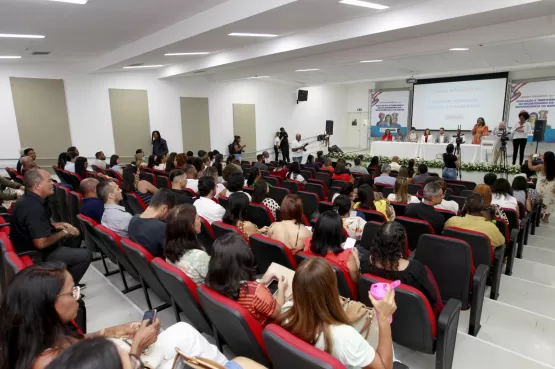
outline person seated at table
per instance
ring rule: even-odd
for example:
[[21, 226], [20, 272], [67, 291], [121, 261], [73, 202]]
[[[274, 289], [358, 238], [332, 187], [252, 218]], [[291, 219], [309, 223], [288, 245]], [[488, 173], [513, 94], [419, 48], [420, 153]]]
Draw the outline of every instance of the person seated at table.
[[435, 143], [443, 144], [445, 143], [449, 143], [449, 136], [445, 134], [445, 131], [443, 127], [441, 128], [440, 128], [438, 137], [436, 138]]
[[527, 182], [525, 177], [519, 176], [514, 177], [512, 185], [513, 195], [520, 203], [524, 204], [527, 212], [532, 212], [532, 201], [527, 190]]
[[419, 142], [418, 141], [418, 137], [416, 132], [416, 128], [414, 127], [412, 127], [408, 138], [408, 142], [415, 143]]
[[513, 195], [511, 186], [507, 179], [503, 178], [498, 178], [494, 183], [492, 190], [493, 197], [491, 203], [497, 205], [502, 208], [509, 208], [515, 210], [518, 214], [519, 209], [518, 204], [516, 199]]
[[471, 144], [475, 144], [480, 145], [482, 136], [488, 136], [489, 134], [489, 129], [485, 122], [484, 118], [481, 117], [477, 119], [477, 123], [475, 125], [472, 130], [473, 139]]
[[388, 164], [384, 164], [381, 169], [381, 173], [379, 177], [375, 177], [375, 181], [374, 179], [375, 184], [380, 185], [385, 185], [394, 186], [396, 181], [396, 178], [390, 176], [391, 168], [392, 167]]
[[333, 201], [334, 207], [338, 213], [341, 217], [343, 221], [343, 227], [349, 236], [350, 237], [355, 239], [360, 240], [366, 222], [363, 212], [360, 217], [358, 211], [356, 216], [351, 216], [351, 211], [353, 207], [353, 204], [348, 196], [344, 195], [340, 195]]
[[364, 175], [365, 174], [369, 174], [367, 169], [365, 167], [361, 166], [361, 160], [362, 155], [354, 159], [354, 166], [349, 170], [353, 173], [359, 173]]
[[353, 210], [357, 210], [357, 215], [365, 219], [365, 216], [361, 209], [366, 210], [374, 210], [379, 212], [383, 214], [386, 220], [393, 220], [395, 217], [395, 213], [393, 208], [383, 196], [380, 192], [376, 193], [369, 184], [364, 184], [358, 187], [357, 198], [353, 206]]
[[481, 195], [477, 193], [472, 193], [467, 198], [460, 216], [451, 217], [445, 224], [445, 227], [455, 227], [478, 232], [484, 233], [490, 240], [492, 247], [499, 247], [505, 243], [505, 239], [503, 235], [499, 230], [496, 225], [489, 221], [484, 216], [484, 211], [487, 207], [486, 203]]
[[401, 129], [397, 129], [395, 139], [396, 142], [404, 142], [406, 138]]
[[[428, 173], [428, 168], [426, 164], [419, 164], [418, 167], [418, 174], [414, 176], [413, 181], [414, 184], [420, 184], [425, 182], [430, 176]], [[410, 161], [409, 164], [410, 166]]]
[[353, 182], [354, 180], [350, 173], [348, 171], [344, 163], [340, 162], [337, 162], [336, 165], [333, 176], [332, 177], [333, 180], [340, 180], [349, 182]]
[[421, 136], [420, 143], [434, 143], [434, 139], [430, 129], [428, 128], [427, 127], [423, 135]]
[[443, 191], [441, 185], [436, 182], [431, 182], [426, 185], [424, 189], [424, 197], [421, 203], [407, 205], [405, 212], [405, 216], [426, 221], [431, 224], [436, 234], [441, 234], [445, 223], [445, 219], [443, 215], [435, 210], [434, 206], [441, 203], [443, 196]]
[[388, 128], [382, 136], [382, 141], [392, 141], [393, 139], [393, 137], [390, 130]]
[[444, 167], [442, 175], [443, 179], [448, 179], [457, 180], [457, 170], [460, 166], [460, 162], [457, 156], [453, 154], [455, 148], [453, 144], [448, 144], [446, 148], [446, 153], [443, 154]]
[[417, 196], [414, 196], [408, 193], [408, 180], [406, 177], [398, 176], [395, 183], [394, 192], [388, 195], [387, 200], [392, 202], [405, 203], [405, 204], [410, 203], [419, 203], [420, 201]]

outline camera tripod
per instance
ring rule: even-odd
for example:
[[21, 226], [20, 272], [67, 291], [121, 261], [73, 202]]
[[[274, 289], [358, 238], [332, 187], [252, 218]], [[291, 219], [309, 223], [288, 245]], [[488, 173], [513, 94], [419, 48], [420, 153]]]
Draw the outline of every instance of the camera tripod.
[[500, 150], [500, 154], [499, 152], [501, 162], [502, 172], [502, 176], [506, 179], [508, 179], [509, 172], [508, 168], [509, 168], [508, 164], [507, 153], [506, 142], [502, 142], [501, 145]]
[[[460, 138], [457, 138], [455, 152], [455, 154], [461, 163], [462, 165], [461, 154], [461, 145], [459, 139]], [[462, 180], [462, 173], [460, 165], [458, 169], [457, 167], [457, 177], [460, 179], [458, 180]]]

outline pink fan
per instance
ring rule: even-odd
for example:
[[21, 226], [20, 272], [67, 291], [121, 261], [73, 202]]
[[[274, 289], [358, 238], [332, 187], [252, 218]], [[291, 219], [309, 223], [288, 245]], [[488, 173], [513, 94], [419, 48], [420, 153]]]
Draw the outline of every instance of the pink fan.
[[[370, 291], [370, 293], [375, 300], [381, 300], [385, 295], [387, 291], [387, 286], [389, 285], [391, 289], [395, 289], [397, 287], [401, 284], [401, 280], [397, 280], [391, 283], [375, 283], [371, 286]], [[392, 322], [392, 318], [391, 316], [390, 323]]]

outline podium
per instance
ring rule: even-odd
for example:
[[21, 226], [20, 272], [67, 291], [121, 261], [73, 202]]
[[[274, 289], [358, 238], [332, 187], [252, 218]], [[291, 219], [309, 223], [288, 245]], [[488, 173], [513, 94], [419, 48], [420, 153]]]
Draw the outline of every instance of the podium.
[[480, 161], [482, 162], [489, 163], [493, 161], [493, 151], [495, 147], [495, 144], [499, 137], [495, 136], [482, 136], [481, 140]]

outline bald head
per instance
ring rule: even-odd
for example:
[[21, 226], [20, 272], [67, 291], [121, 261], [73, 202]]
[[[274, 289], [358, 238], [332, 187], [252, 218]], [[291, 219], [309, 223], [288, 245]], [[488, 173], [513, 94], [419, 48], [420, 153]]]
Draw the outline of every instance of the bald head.
[[82, 194], [84, 198], [96, 198], [97, 196], [96, 189], [99, 182], [97, 179], [91, 178], [87, 178], [83, 180], [82, 180], [80, 184], [80, 191]]

